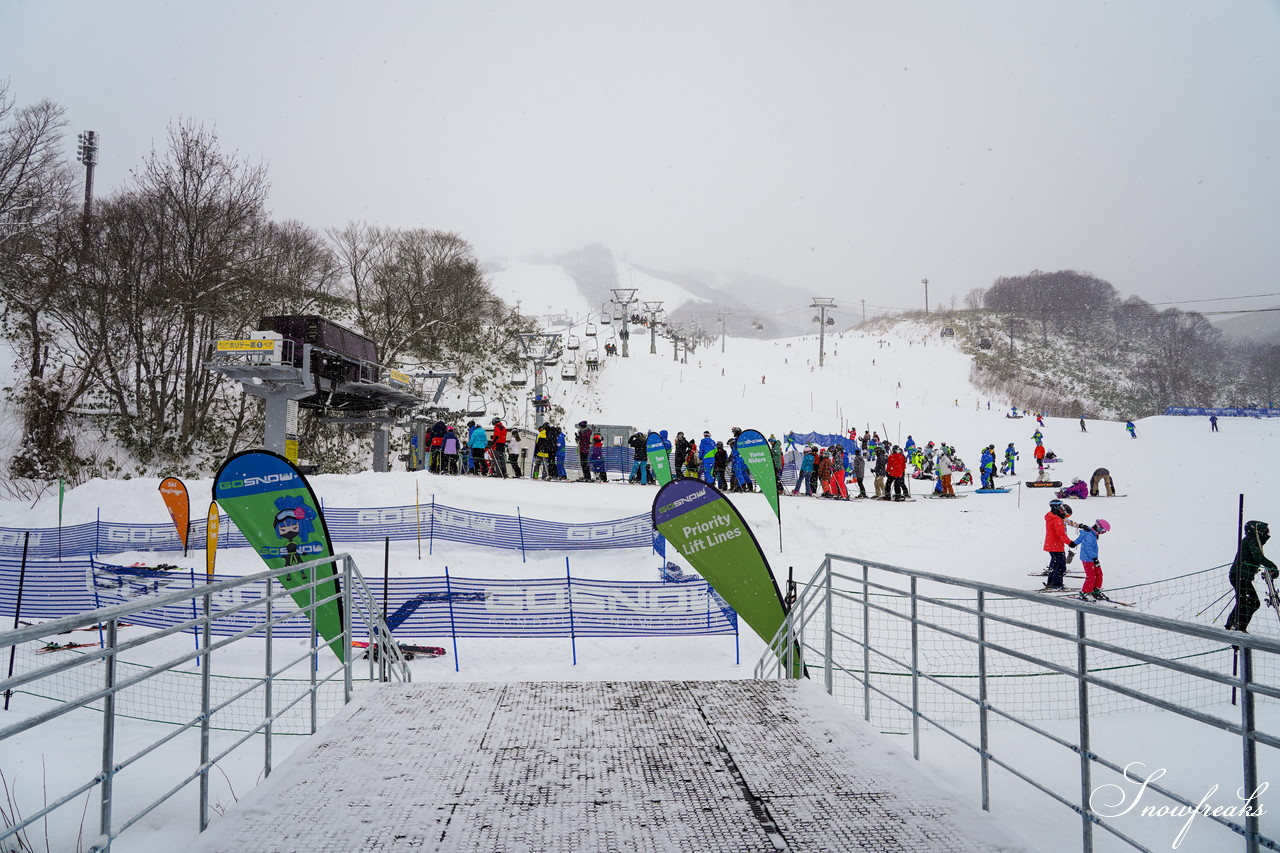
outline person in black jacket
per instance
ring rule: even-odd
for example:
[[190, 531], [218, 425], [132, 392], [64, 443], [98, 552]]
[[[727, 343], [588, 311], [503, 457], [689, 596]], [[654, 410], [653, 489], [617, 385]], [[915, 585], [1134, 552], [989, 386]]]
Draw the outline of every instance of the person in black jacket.
[[1273, 581], [1280, 575], [1275, 563], [1265, 557], [1262, 547], [1269, 540], [1269, 528], [1266, 522], [1251, 520], [1245, 524], [1243, 537], [1228, 576], [1236, 595], [1236, 604], [1228, 618], [1225, 626], [1227, 630], [1234, 630], [1245, 633], [1253, 616], [1262, 604], [1253, 584], [1257, 572], [1261, 569], [1268, 571]]
[[638, 482], [643, 485], [647, 485], [647, 436], [643, 433], [637, 432], [632, 435], [628, 441], [634, 452], [633, 467], [628, 482], [633, 483]]
[[578, 481], [591, 482], [592, 476], [589, 467], [589, 455], [592, 439], [592, 430], [588, 427], [588, 422], [584, 420], [577, 423], [578, 430], [575, 437], [579, 452], [582, 476]]
[[678, 431], [674, 444], [674, 456], [675, 464], [673, 465], [675, 478], [683, 478], [685, 475], [685, 467], [684, 462], [687, 457], [690, 443], [683, 432]]

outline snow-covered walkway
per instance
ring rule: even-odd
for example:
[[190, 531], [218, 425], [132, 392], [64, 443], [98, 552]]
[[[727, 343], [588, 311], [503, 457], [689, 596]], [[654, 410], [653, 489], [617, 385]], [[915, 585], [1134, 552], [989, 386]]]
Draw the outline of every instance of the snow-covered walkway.
[[764, 681], [638, 682], [552, 682], [383, 685], [366, 690], [319, 734], [202, 835], [190, 851], [349, 853], [356, 851], [859, 851], [1014, 850], [975, 804], [957, 804], [932, 786], [910, 759], [867, 734], [813, 684]]

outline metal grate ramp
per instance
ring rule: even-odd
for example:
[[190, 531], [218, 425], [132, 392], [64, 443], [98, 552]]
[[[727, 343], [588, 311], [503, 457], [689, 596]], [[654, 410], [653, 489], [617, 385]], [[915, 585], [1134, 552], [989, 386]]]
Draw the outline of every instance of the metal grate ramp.
[[570, 682], [386, 685], [366, 690], [303, 748], [199, 837], [190, 853], [352, 853], [356, 851], [584, 851], [695, 851], [699, 853], [803, 851], [1013, 851], [989, 818], [936, 794], [917, 768], [857, 727], [816, 685], [771, 681], [713, 682]]

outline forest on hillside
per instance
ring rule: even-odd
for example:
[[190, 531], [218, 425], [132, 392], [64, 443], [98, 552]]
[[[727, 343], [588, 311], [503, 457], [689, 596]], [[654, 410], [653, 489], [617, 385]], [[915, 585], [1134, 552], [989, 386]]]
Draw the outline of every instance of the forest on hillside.
[[1230, 340], [1199, 313], [1155, 306], [1135, 296], [1122, 299], [1113, 285], [1090, 274], [1067, 270], [1048, 272], [1036, 270], [1024, 275], [1001, 277], [988, 288], [975, 290], [965, 299], [971, 310], [956, 315], [973, 339], [990, 345], [971, 347], [975, 360], [972, 379], [983, 390], [1002, 393], [1025, 407], [1070, 416], [1080, 414], [1124, 418], [1156, 415], [1171, 406], [1274, 406], [1280, 398], [1280, 345]]
[[[188, 120], [170, 126], [166, 145], [134, 168], [126, 185], [88, 204], [80, 196], [80, 175], [62, 150], [66, 111], [50, 100], [24, 106], [0, 86], [0, 292], [3, 332], [18, 356], [15, 381], [4, 391], [21, 415], [21, 444], [8, 466], [7, 481], [51, 481], [158, 471], [206, 471], [232, 450], [261, 440], [261, 407], [204, 366], [217, 339], [245, 337], [268, 314], [320, 314], [358, 329], [376, 341], [380, 363], [410, 370], [415, 366], [447, 364], [458, 371], [460, 381], [478, 390], [518, 366], [514, 338], [534, 325], [492, 294], [470, 244], [456, 232], [382, 227], [355, 222], [322, 233], [295, 221], [275, 221], [270, 217], [267, 169], [222, 148], [214, 131]], [[327, 442], [337, 466], [350, 450], [350, 437], [334, 435]], [[323, 456], [326, 438], [313, 429], [311, 446]]]

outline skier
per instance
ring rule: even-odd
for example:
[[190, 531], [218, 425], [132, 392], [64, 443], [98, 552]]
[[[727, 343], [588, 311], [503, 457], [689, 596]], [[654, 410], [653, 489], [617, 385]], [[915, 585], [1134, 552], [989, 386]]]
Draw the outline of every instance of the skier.
[[1030, 436], [1035, 442], [1038, 447], [1042, 446], [1043, 440], [1043, 433], [1038, 429]]
[[1033, 454], [1037, 462], [1038, 468], [1042, 472], [1044, 468], [1044, 461], [1046, 453], [1046, 450], [1042, 443], [1037, 443], [1036, 447]]
[[1209, 417], [1212, 432], [1218, 432], [1218, 419], [1216, 415], [1212, 415]]
[[1010, 442], [1004, 452], [1004, 465], [1002, 466], [1001, 473], [1007, 473], [1012, 476], [1016, 476], [1016, 460], [1020, 457], [1014, 446], [1013, 442]]
[[1132, 421], [1127, 421], [1125, 427], [1129, 434], [1131, 438], [1136, 439], [1136, 428]]
[[1087, 433], [1086, 423], [1083, 415], [1079, 420], [1079, 424], [1081, 432]]
[[876, 498], [889, 499], [886, 481], [887, 454], [883, 446], [876, 446], [874, 452], [873, 474]]
[[492, 449], [494, 458], [499, 476], [504, 479], [508, 477], [506, 466], [508, 431], [500, 418], [495, 417], [491, 422], [493, 429]]
[[795, 485], [792, 491], [792, 495], [797, 495], [802, 485], [805, 487], [805, 492], [806, 496], [811, 496], [813, 491], [812, 484], [812, 478], [814, 470], [815, 461], [813, 448], [810, 447], [805, 450], [801, 463]]
[[[550, 427], [554, 434], [555, 462], [555, 475], [559, 480], [567, 481], [567, 470], [565, 466], [567, 439], [563, 430], [556, 426]], [[518, 468], [515, 476], [519, 476]]]
[[1046, 591], [1061, 591], [1065, 589], [1063, 582], [1066, 570], [1065, 547], [1074, 545], [1065, 530], [1065, 520], [1070, 514], [1069, 506], [1057, 498], [1049, 502], [1049, 510], [1044, 517], [1045, 523], [1045, 537], [1043, 550], [1049, 553], [1049, 567], [1048, 578], [1043, 588]]
[[775, 470], [776, 489], [779, 494], [784, 490], [781, 482], [781, 478], [784, 465], [783, 458], [783, 450], [781, 441], [774, 435], [770, 434], [768, 441], [770, 447], [770, 451]]
[[952, 481], [954, 461], [953, 456], [949, 448], [944, 443], [937, 464], [937, 469], [939, 477], [939, 486], [941, 495], [949, 497], [955, 497]]
[[986, 489], [994, 489], [995, 464], [994, 445], [990, 445], [982, 449], [980, 460], [981, 488]]
[[674, 444], [674, 474], [676, 478], [684, 478], [685, 461], [687, 456], [690, 443], [682, 431], [678, 431]]
[[590, 456], [592, 471], [596, 478], [601, 482], [608, 482], [603, 455], [604, 445], [604, 440], [602, 435], [598, 433], [594, 433], [591, 437]]
[[1078, 525], [1079, 534], [1071, 544], [1080, 548], [1080, 555], [1085, 574], [1085, 579], [1079, 597], [1083, 599], [1108, 600], [1102, 589], [1103, 578], [1098, 548], [1098, 537], [1110, 531], [1111, 525], [1104, 519], [1097, 519], [1092, 526]]
[[458, 462], [459, 440], [453, 426], [449, 424], [446, 428], [445, 436], [442, 445], [442, 468], [440, 473], [446, 473], [450, 475], [458, 475]]
[[711, 459], [712, 463], [712, 469], [715, 485], [722, 491], [727, 491], [728, 488], [725, 477], [726, 469], [728, 465], [728, 455], [723, 446], [723, 442], [717, 441], [714, 446]]
[[1242, 539], [1228, 576], [1236, 595], [1236, 604], [1227, 620], [1225, 628], [1245, 633], [1254, 614], [1260, 608], [1261, 603], [1253, 584], [1256, 573], [1261, 569], [1268, 571], [1273, 581], [1280, 575], [1275, 564], [1263, 554], [1263, 545], [1269, 540], [1269, 525], [1265, 522], [1252, 520], [1245, 523]]
[[894, 492], [892, 500], [897, 501], [906, 500], [908, 494], [904, 479], [906, 467], [906, 458], [899, 447], [895, 445], [885, 462], [885, 472], [888, 477], [888, 486], [886, 490], [886, 500], [889, 499], [889, 490]]
[[708, 483], [713, 483], [714, 479], [713, 472], [716, 448], [716, 442], [712, 439], [709, 431], [704, 431], [704, 435], [699, 443], [698, 448], [699, 455], [702, 461], [703, 473], [703, 480]]
[[468, 446], [470, 450], [472, 469], [471, 473], [483, 476], [488, 474], [485, 461], [485, 454], [488, 442], [487, 434], [483, 427], [473, 421], [469, 422]]
[[589, 466], [589, 457], [591, 446], [592, 431], [588, 428], [588, 422], [584, 420], [577, 423], [578, 431], [575, 436], [579, 453], [582, 475], [578, 482], [590, 482], [592, 478]]
[[853, 475], [859, 490], [859, 498], [865, 498], [868, 496], [864, 485], [865, 469], [866, 459], [856, 448], [853, 452]]
[[637, 432], [632, 435], [628, 441], [633, 450], [633, 466], [628, 480], [629, 484], [638, 482], [642, 485], [647, 485], [647, 436], [643, 433]]

